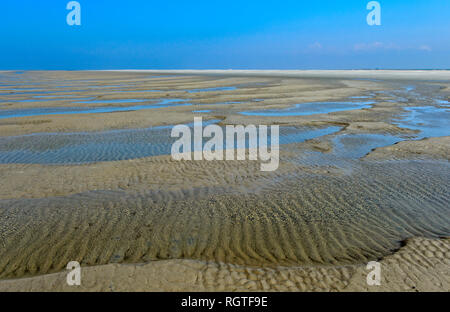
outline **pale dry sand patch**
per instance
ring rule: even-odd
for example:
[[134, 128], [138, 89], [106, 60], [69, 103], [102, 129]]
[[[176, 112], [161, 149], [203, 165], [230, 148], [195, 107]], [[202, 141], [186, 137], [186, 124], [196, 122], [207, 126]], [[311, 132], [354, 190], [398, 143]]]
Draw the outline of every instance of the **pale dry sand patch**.
[[352, 122], [344, 128], [343, 132], [348, 133], [380, 133], [401, 134], [415, 134], [419, 132], [414, 130], [399, 127], [395, 125], [386, 122], [376, 121], [371, 122]]
[[[265, 185], [272, 185], [272, 181], [281, 179], [287, 173], [297, 171], [301, 172], [302, 168], [283, 160], [291, 156], [291, 152], [282, 150], [279, 168], [273, 172], [261, 172], [260, 167], [260, 161], [175, 161], [168, 155], [118, 161], [99, 162], [80, 165], [51, 165], [29, 164], [0, 164], [0, 176], [8, 177], [8, 179], [0, 179], [0, 198], [38, 198], [54, 196], [63, 196], [93, 190], [167, 190], [176, 190], [185, 188], [216, 187], [226, 188], [238, 192], [244, 192], [259, 189]], [[314, 171], [310, 167], [309, 172]], [[303, 169], [308, 171], [308, 167]]]
[[39, 116], [16, 118], [8, 119], [0, 122], [0, 136], [15, 136], [36, 133], [63, 133], [93, 131], [104, 131], [108, 130], [146, 128], [165, 125], [192, 123], [194, 114], [182, 107], [174, 107], [169, 110], [162, 108], [145, 110], [111, 113], [107, 113], [60, 115]]
[[375, 79], [398, 80], [415, 80], [419, 81], [436, 80], [450, 80], [450, 70], [123, 70], [121, 71], [109, 71], [113, 72], [140, 73], [179, 74], [184, 74], [199, 75], [203, 74], [216, 75], [244, 76], [265, 77], [282, 77], [305, 78], [323, 78], [346, 79]]
[[450, 136], [441, 137], [427, 138], [420, 140], [412, 140], [402, 141], [390, 146], [382, 147], [376, 149], [365, 156], [365, 159], [373, 159], [375, 160], [392, 159], [429, 158], [450, 160]]

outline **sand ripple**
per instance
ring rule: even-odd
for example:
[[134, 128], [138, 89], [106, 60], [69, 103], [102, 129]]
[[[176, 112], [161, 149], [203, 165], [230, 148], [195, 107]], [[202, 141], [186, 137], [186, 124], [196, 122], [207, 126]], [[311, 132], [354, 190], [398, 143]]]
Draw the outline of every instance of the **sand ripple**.
[[[5, 237], [0, 262], [0, 276], [4, 278], [49, 273], [62, 270], [69, 261], [76, 260], [87, 266], [119, 262], [134, 263], [168, 259], [192, 259], [242, 265], [268, 266], [317, 265], [339, 265], [360, 263], [379, 258], [398, 248], [402, 239], [415, 236], [436, 237], [450, 235], [448, 184], [450, 171], [446, 162], [412, 162], [367, 163], [350, 174], [333, 175], [301, 172], [292, 172], [289, 177], [245, 193], [234, 192], [220, 187], [207, 186], [173, 191], [167, 190], [90, 191], [66, 196], [35, 199], [6, 199], [0, 201], [0, 216], [6, 228], [15, 230]], [[245, 184], [244, 180], [234, 182], [239, 186]], [[211, 171], [208, 180], [215, 176]]]
[[113, 264], [82, 268], [82, 285], [73, 287], [66, 286], [66, 272], [24, 279], [0, 281], [0, 291], [450, 291], [450, 239], [435, 240], [422, 238], [415, 238], [406, 241], [406, 245], [397, 252], [381, 260], [381, 286], [368, 286], [366, 282], [367, 271], [363, 265], [300, 267], [286, 267], [262, 268], [211, 262], [188, 260], [171, 260], [155, 261], [140, 265], [127, 265]]

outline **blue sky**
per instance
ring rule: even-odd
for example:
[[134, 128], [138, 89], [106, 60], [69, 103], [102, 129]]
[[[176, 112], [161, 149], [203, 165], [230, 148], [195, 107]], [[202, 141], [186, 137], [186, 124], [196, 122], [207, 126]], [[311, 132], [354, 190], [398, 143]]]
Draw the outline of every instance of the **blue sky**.
[[212, 1], [79, 0], [81, 7], [81, 26], [68, 26], [66, 22], [68, 0], [3, 0], [0, 9], [0, 69], [224, 69], [350, 69], [373, 68], [450, 68], [450, 0], [381, 0], [381, 26], [369, 26], [366, 22], [368, 0], [274, 1]]

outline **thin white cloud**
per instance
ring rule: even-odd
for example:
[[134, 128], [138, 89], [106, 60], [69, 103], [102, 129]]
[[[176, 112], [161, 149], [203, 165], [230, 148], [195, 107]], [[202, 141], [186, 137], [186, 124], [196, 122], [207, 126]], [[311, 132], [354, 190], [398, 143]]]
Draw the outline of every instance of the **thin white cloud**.
[[309, 45], [308, 48], [310, 50], [318, 50], [322, 49], [322, 44], [318, 42], [316, 42], [314, 43]]
[[419, 50], [431, 52], [432, 50], [432, 48], [430, 46], [426, 45], [421, 45], [419, 48]]
[[353, 46], [354, 51], [364, 51], [383, 50], [398, 50], [399, 48], [397, 45], [390, 43], [387, 44], [382, 42], [374, 42], [370, 43], [358, 43]]

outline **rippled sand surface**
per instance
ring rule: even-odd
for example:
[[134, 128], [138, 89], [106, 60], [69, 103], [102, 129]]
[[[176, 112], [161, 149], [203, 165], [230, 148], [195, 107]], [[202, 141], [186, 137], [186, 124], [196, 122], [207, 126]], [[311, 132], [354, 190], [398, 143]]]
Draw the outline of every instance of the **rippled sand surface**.
[[[149, 276], [136, 290], [183, 290], [194, 285], [195, 290], [364, 290], [361, 268], [370, 260], [393, 259], [400, 253], [402, 262], [415, 264], [418, 270], [429, 270], [431, 258], [436, 257], [444, 273], [441, 282], [448, 289], [448, 242], [438, 238], [450, 236], [449, 180], [449, 134], [445, 118], [448, 81], [360, 80], [332, 77], [240, 76], [182, 74], [178, 76], [123, 72], [54, 73], [38, 72], [19, 77], [12, 73], [1, 73], [0, 110], [7, 109], [9, 114], [15, 110], [80, 106], [78, 97], [95, 99], [85, 103], [87, 110], [105, 104], [94, 101], [121, 100], [107, 105], [132, 108], [136, 103], [126, 99], [180, 99], [192, 105], [121, 111], [113, 113], [59, 114], [4, 118], [0, 120], [0, 278], [6, 279], [27, 277], [63, 271], [69, 261], [77, 261], [97, 274], [89, 289], [109, 290], [100, 275], [111, 270], [116, 277], [115, 290], [130, 290], [125, 282], [121, 287], [117, 281], [130, 268], [119, 264], [149, 263], [142, 272], [182, 270], [172, 287], [161, 282], [158, 289], [151, 288], [148, 282], [158, 278]], [[195, 115], [220, 124], [281, 124], [280, 168], [274, 172], [261, 172], [258, 161], [174, 161], [169, 157], [170, 146], [165, 139], [172, 124], [191, 124]], [[300, 103], [333, 103], [350, 102], [351, 110], [296, 116], [243, 116], [240, 112], [285, 110]], [[402, 242], [413, 237], [424, 237], [415, 241], [422, 249], [419, 264], [401, 253]], [[61, 275], [30, 281], [44, 290], [63, 289], [56, 284]], [[17, 281], [0, 281], [0, 287], [30, 287]], [[439, 273], [419, 290], [434, 289]], [[353, 104], [359, 101], [374, 103], [355, 110]], [[220, 279], [198, 277], [205, 270]], [[402, 290], [400, 282], [389, 290]], [[400, 273], [393, 269], [396, 281]]]
[[24, 279], [0, 281], [0, 291], [187, 291], [291, 291], [403, 291], [434, 291], [438, 292], [447, 291], [450, 286], [450, 244], [448, 239], [440, 240], [414, 238], [406, 241], [404, 246], [394, 254], [381, 259], [382, 277], [380, 286], [367, 286], [366, 281], [367, 270], [364, 265], [324, 266], [254, 267], [195, 260], [168, 260], [156, 261], [141, 265], [110, 264], [85, 268], [83, 272], [83, 284], [75, 287], [66, 285], [66, 273], [58, 273]]
[[[354, 173], [333, 175], [297, 172], [286, 173], [275, 183], [260, 181], [262, 190], [251, 190], [243, 194], [229, 194], [226, 185], [169, 191], [162, 190], [110, 191], [89, 191], [62, 197], [2, 200], [0, 206], [6, 233], [2, 233], [5, 239], [4, 252], [0, 265], [4, 277], [17, 277], [29, 274], [41, 274], [63, 269], [69, 261], [76, 260], [85, 265], [105, 264], [111, 262], [142, 262], [161, 259], [196, 259], [246, 265], [345, 264], [365, 262], [379, 258], [398, 248], [401, 241], [412, 236], [440, 237], [450, 235], [448, 224], [448, 183], [450, 176], [447, 163], [434, 162], [374, 164], [360, 166]], [[245, 180], [237, 170], [234, 183], [241, 185], [234, 193], [243, 191]], [[213, 176], [208, 176], [212, 183], [216, 182]], [[179, 174], [189, 174], [186, 170]]]

